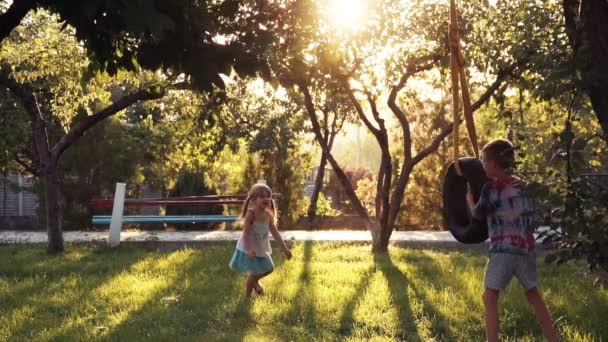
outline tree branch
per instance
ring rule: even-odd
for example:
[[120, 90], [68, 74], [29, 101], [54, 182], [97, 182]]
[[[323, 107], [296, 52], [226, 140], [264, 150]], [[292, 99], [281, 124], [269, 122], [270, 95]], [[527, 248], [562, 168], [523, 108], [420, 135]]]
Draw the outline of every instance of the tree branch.
[[135, 102], [156, 99], [163, 97], [165, 93], [164, 89], [159, 92], [157, 92], [146, 90], [139, 90], [124, 96], [109, 106], [98, 112], [92, 115], [87, 117], [72, 127], [68, 133], [63, 136], [51, 150], [52, 157], [57, 160], [64, 151], [89, 129], [99, 122], [111, 116], [135, 103]]
[[422, 71], [430, 70], [434, 66], [436, 62], [440, 60], [441, 56], [430, 56], [415, 60], [408, 64], [406, 71], [401, 77], [397, 85], [393, 86], [389, 95], [387, 102], [388, 105], [391, 110], [398, 119], [401, 125], [403, 134], [404, 162], [409, 162], [412, 157], [412, 143], [411, 132], [408, 119], [405, 114], [396, 103], [396, 99], [398, 94], [405, 86], [410, 77]]
[[356, 212], [369, 223], [371, 223], [367, 210], [364, 208], [357, 196], [348, 178], [324, 143], [319, 122], [318, 121], [314, 104], [309, 89], [305, 82], [300, 81], [296, 83], [304, 95], [305, 106], [312, 124], [315, 137], [325, 155], [332, 166], [345, 191], [349, 197]]
[[377, 109], [377, 106], [375, 97], [368, 91], [365, 91], [366, 95], [374, 118], [378, 124], [379, 128], [380, 126], [380, 131], [386, 131], [385, 125], [384, 124], [384, 120], [381, 118], [379, 113]]
[[[329, 144], [330, 135], [329, 130], [329, 111], [325, 105], [325, 107], [320, 109], [323, 114], [323, 126], [322, 137], [324, 141], [324, 142], [329, 148], [331, 151], [331, 148]], [[334, 115], [333, 125], [334, 123], [335, 125], [335, 120], [336, 116]]]
[[4, 84], [19, 99], [27, 113], [31, 116], [32, 120], [31, 124], [32, 128], [32, 134], [34, 149], [40, 163], [40, 168], [43, 169], [47, 167], [48, 161], [49, 148], [50, 144], [47, 129], [47, 124], [44, 119], [36, 98], [32, 90], [26, 86], [19, 83], [3, 69], [0, 69], [0, 84]]
[[341, 84], [347, 95], [350, 101], [354, 106], [359, 117], [364, 123], [369, 130], [377, 137], [381, 132], [379, 128], [374, 127], [372, 123], [368, 119], [361, 105], [354, 95], [354, 94], [348, 83], [347, 79], [343, 78], [340, 80]]
[[[514, 73], [517, 67], [517, 64], [513, 64], [508, 67], [498, 72], [495, 80], [486, 90], [472, 106], [472, 111], [473, 113], [486, 103], [497, 90], [501, 87], [503, 82]], [[429, 145], [418, 153], [412, 160], [412, 167], [421, 161], [427, 156], [437, 150], [441, 143], [453, 130], [453, 123], [450, 123], [448, 126], [444, 127], [440, 133], [435, 137]]]

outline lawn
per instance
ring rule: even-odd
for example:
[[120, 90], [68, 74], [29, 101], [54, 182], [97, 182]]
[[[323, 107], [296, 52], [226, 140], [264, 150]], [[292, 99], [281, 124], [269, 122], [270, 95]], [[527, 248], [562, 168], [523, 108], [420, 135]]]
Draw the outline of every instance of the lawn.
[[[390, 256], [374, 257], [366, 245], [296, 243], [293, 248], [294, 258], [287, 262], [275, 251], [276, 271], [263, 281], [267, 294], [250, 302], [243, 300], [243, 277], [226, 267], [233, 250], [233, 245], [215, 246], [203, 249], [169, 252], [126, 249], [112, 250], [97, 250], [92, 247], [68, 245], [65, 254], [58, 256], [47, 255], [43, 246], [0, 246], [0, 341], [128, 341], [301, 340], [480, 341], [484, 339], [481, 294], [485, 257], [476, 253], [423, 251], [391, 247]], [[564, 341], [608, 341], [608, 289], [593, 287], [593, 279], [579, 266], [573, 264], [558, 266], [539, 263], [541, 284], [550, 310]], [[517, 282], [512, 282], [501, 302], [501, 328], [505, 341], [538, 341], [543, 336]]]

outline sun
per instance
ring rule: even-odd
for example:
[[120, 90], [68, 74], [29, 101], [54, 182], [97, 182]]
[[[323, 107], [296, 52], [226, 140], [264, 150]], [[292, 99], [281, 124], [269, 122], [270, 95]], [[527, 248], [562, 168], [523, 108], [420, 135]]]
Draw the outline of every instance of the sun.
[[367, 5], [367, 1], [363, 0], [330, 0], [328, 2], [327, 15], [333, 25], [337, 28], [355, 30], [363, 24], [362, 21], [365, 16]]

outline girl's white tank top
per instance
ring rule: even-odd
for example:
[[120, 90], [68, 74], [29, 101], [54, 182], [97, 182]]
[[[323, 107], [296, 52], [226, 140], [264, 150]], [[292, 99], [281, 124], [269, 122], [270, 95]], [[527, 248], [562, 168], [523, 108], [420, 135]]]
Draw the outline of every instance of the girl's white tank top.
[[[270, 231], [269, 226], [269, 222], [253, 222], [251, 226], [251, 232], [250, 236], [251, 238], [251, 243], [256, 257], [270, 257], [272, 252], [269, 239], [269, 235]], [[236, 248], [241, 251], [247, 253], [245, 246], [243, 234], [238, 240]]]

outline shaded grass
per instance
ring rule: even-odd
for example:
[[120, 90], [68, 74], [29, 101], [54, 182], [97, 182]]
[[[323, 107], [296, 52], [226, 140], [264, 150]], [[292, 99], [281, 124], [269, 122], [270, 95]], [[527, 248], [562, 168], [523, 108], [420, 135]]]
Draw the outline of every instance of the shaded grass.
[[[262, 280], [267, 295], [249, 302], [244, 299], [243, 276], [228, 269], [226, 265], [233, 251], [233, 245], [214, 246], [198, 250], [167, 252], [126, 249], [97, 251], [88, 247], [68, 246], [67, 252], [59, 256], [48, 256], [43, 246], [0, 246], [0, 340], [19, 341], [121, 341], [146, 340], [157, 341], [328, 340], [477, 341], [485, 339], [481, 295], [485, 256], [463, 252], [441, 253], [392, 247], [389, 255], [374, 257], [366, 245], [295, 243], [292, 261], [285, 261], [275, 252], [275, 272]], [[608, 289], [592, 287], [592, 279], [576, 265], [553, 266], [540, 263], [539, 270], [542, 288], [550, 310], [565, 341], [599, 341], [608, 339]], [[538, 341], [543, 336], [518, 284], [514, 280], [500, 300], [501, 328], [506, 341]]]

